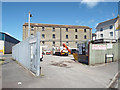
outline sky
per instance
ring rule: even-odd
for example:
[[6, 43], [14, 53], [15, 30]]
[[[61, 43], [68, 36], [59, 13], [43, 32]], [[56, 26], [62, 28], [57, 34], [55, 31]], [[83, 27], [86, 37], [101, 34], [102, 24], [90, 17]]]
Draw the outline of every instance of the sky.
[[31, 23], [37, 23], [50, 24], [54, 24], [71, 25], [75, 25], [88, 26], [93, 29], [92, 30], [93, 34], [95, 32], [95, 28], [98, 23], [111, 19], [117, 17], [118, 13], [118, 3], [116, 2], [85, 2], [81, 1], [83, 2], [2, 2], [2, 32], [8, 33], [9, 34], [17, 39], [21, 41], [22, 39], [23, 28], [22, 25], [26, 22], [28, 22], [28, 12], [30, 11], [33, 16], [32, 18], [31, 16]]

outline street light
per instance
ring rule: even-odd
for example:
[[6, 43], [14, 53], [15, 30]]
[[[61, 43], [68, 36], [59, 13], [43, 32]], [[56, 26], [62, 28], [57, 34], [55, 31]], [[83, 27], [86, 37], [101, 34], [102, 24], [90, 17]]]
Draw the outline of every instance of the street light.
[[30, 17], [32, 17], [32, 15], [29, 11], [29, 15], [28, 24], [28, 38], [30, 35]]

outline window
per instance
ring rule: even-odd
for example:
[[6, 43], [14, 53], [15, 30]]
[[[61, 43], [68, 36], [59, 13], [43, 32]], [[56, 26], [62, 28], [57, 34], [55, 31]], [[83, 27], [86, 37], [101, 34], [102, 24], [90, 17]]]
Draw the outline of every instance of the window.
[[34, 28], [31, 28], [31, 31], [34, 31]]
[[75, 29], [75, 32], [77, 32], [77, 29]]
[[68, 35], [66, 35], [66, 39], [68, 39]]
[[75, 39], [78, 39], [78, 37], [79, 36], [75, 35]]
[[76, 40], [75, 44], [79, 43], [77, 42]]
[[86, 35], [84, 35], [84, 39], [86, 39]]
[[103, 31], [103, 28], [101, 28], [100, 31]]
[[34, 28], [32, 25], [31, 28]]
[[46, 35], [42, 34], [42, 38], [45, 38], [45, 36]]
[[55, 45], [55, 41], [53, 41], [53, 45]]
[[86, 32], [86, 29], [84, 29], [84, 32]]
[[55, 34], [53, 34], [53, 38], [55, 38]]
[[26, 26], [23, 27], [26, 28]]
[[42, 44], [45, 44], [44, 40], [43, 42], [42, 40]]
[[66, 32], [68, 32], [68, 28], [66, 28]]
[[31, 31], [35, 30], [34, 29], [33, 25], [32, 27], [31, 25]]
[[44, 27], [42, 27], [42, 31], [44, 31]]
[[110, 36], [113, 36], [113, 32], [110, 32]]
[[103, 34], [100, 34], [101, 37], [103, 37]]
[[67, 40], [66, 44], [68, 47], [69, 44]]
[[111, 25], [110, 28], [111, 30], [113, 27], [113, 25]]
[[55, 28], [53, 26], [53, 32], [55, 32]]

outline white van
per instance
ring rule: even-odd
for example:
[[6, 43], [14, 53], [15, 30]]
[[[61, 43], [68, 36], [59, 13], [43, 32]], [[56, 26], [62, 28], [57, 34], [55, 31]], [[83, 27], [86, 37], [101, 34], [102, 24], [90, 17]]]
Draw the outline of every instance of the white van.
[[40, 61], [43, 61], [43, 57], [42, 50], [42, 46], [40, 46]]

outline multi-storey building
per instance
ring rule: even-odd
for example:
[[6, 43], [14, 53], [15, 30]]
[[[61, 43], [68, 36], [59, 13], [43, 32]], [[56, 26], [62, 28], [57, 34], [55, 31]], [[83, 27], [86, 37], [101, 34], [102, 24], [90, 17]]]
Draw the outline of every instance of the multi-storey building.
[[119, 16], [117, 17], [116, 18], [105, 21], [98, 24], [96, 28], [96, 39], [105, 39], [114, 40], [118, 40], [120, 37], [119, 35], [120, 31], [119, 27], [120, 17]]
[[[91, 40], [92, 38], [92, 28], [91, 28], [87, 26], [83, 26], [71, 25], [64, 25], [48, 24], [44, 24], [34, 23], [30, 23], [30, 34], [33, 35], [37, 32], [41, 32], [41, 44], [42, 46], [46, 46], [50, 48], [53, 46], [62, 46], [63, 43], [67, 43], [65, 44], [72, 48], [76, 48], [77, 47], [77, 43], [80, 42], [88, 40]], [[28, 36], [28, 23], [25, 23], [23, 26], [23, 40], [27, 38]]]
[[5, 33], [1, 32], [0, 33], [0, 55], [12, 53], [12, 46], [13, 46], [18, 43], [20, 42], [20, 41], [9, 35]]

